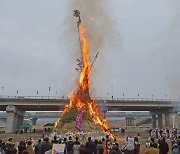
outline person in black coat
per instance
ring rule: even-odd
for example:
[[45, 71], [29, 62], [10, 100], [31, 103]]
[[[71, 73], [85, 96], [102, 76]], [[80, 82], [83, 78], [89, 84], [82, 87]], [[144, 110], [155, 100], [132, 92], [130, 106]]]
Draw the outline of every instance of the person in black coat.
[[95, 150], [95, 145], [93, 141], [92, 142], [91, 137], [88, 137], [88, 141], [86, 142], [85, 147], [87, 150], [87, 154], [93, 154]]
[[39, 139], [37, 144], [35, 146], [35, 154], [41, 154], [42, 144], [41, 139]]
[[60, 144], [58, 140], [57, 141], [57, 136], [54, 136], [54, 140], [52, 140], [52, 144], [55, 143], [53, 144], [58, 144], [59, 143]]
[[152, 147], [157, 148], [158, 148], [158, 145], [155, 141], [153, 137], [151, 137], [151, 142], [150, 142], [152, 146]]
[[169, 147], [166, 141], [165, 142], [165, 137], [163, 137], [162, 140], [159, 141], [159, 154], [167, 154], [169, 150]]
[[86, 149], [84, 144], [80, 145], [80, 150], [79, 148], [80, 154], [87, 154], [87, 149]]
[[66, 144], [66, 150], [67, 154], [72, 154], [73, 152], [74, 141], [73, 143], [72, 138], [72, 137], [70, 135], [69, 140]]
[[26, 149], [26, 143], [24, 141], [20, 141], [18, 147], [18, 154], [22, 154], [24, 150], [25, 152]]
[[47, 151], [49, 151], [51, 145], [49, 141], [49, 138], [44, 138], [43, 142], [42, 143], [41, 150], [42, 154], [43, 154]]

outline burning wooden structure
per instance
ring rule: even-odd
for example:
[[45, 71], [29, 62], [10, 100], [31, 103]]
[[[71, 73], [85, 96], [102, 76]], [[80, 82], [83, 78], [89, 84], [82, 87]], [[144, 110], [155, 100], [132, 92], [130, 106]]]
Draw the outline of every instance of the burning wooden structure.
[[[115, 138], [113, 134], [111, 132], [107, 123], [106, 119], [100, 116], [98, 108], [93, 99], [91, 99], [89, 92], [90, 81], [89, 79], [90, 75], [90, 71], [91, 67], [90, 62], [88, 55], [89, 53], [88, 46], [88, 42], [85, 35], [87, 28], [81, 25], [80, 11], [79, 10], [75, 10], [74, 12], [74, 16], [77, 17], [77, 27], [79, 35], [80, 44], [81, 50], [82, 59], [79, 61], [81, 61], [81, 65], [80, 72], [78, 89], [77, 90], [72, 92], [69, 96], [70, 101], [64, 106], [64, 110], [63, 111], [62, 116], [73, 108], [75, 108], [78, 110], [80, 110], [83, 106], [83, 112], [86, 112], [87, 116], [98, 126], [105, 131], [109, 135], [114, 139]], [[61, 117], [59, 120], [55, 122], [55, 127], [60, 124], [61, 120]]]

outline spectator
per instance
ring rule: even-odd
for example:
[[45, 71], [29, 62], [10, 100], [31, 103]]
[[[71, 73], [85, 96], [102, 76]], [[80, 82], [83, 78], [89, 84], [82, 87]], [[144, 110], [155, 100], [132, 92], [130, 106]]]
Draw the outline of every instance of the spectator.
[[134, 154], [134, 147], [135, 149], [134, 144], [134, 139], [132, 137], [128, 137], [127, 140], [126, 145], [125, 143], [125, 147], [122, 151], [125, 153], [130, 154]]
[[72, 140], [72, 137], [70, 135], [69, 140], [66, 144], [66, 148], [67, 154], [72, 154], [73, 152], [73, 146], [74, 144]]
[[150, 146], [151, 147], [147, 148], [146, 147], [145, 154], [158, 154], [158, 152], [157, 148], [154, 148], [154, 146], [152, 142], [151, 141]]
[[81, 154], [87, 154], [87, 149], [86, 149], [84, 144], [80, 145], [80, 151], [79, 149], [80, 153]]
[[50, 145], [49, 138], [46, 137], [46, 139], [45, 137], [42, 143], [42, 144], [41, 148], [42, 146], [41, 150], [42, 154], [43, 154], [50, 149], [51, 143]]
[[41, 150], [42, 146], [41, 139], [39, 139], [37, 144], [35, 146], [35, 154], [41, 154]]
[[24, 150], [25, 152], [26, 149], [26, 143], [24, 141], [20, 141], [18, 147], [18, 154], [22, 154]]
[[79, 144], [80, 146], [79, 138], [77, 137], [76, 136], [74, 144]]
[[27, 143], [27, 146], [26, 151], [30, 152], [29, 153], [29, 154], [33, 154], [33, 150], [32, 141], [29, 140]]
[[15, 148], [15, 144], [13, 140], [13, 138], [10, 138], [6, 144], [6, 154], [16, 154], [17, 153], [17, 149]]
[[99, 141], [97, 147], [97, 154], [103, 154], [104, 153], [104, 149], [103, 145], [101, 141]]
[[160, 136], [162, 137], [163, 131], [161, 128], [159, 131]]
[[57, 144], [63, 144], [62, 141], [61, 137], [60, 139], [59, 139]]
[[64, 150], [64, 154], [67, 154], [67, 150], [66, 146], [67, 142], [67, 138], [64, 138], [63, 143], [64, 144], [65, 144]]
[[158, 145], [155, 141], [153, 137], [151, 137], [151, 142], [150, 142], [154, 148], [158, 148]]
[[2, 141], [0, 144], [0, 154], [5, 154], [5, 152], [2, 147]]
[[94, 142], [95, 148], [94, 146], [95, 150], [94, 148], [94, 154], [97, 154], [97, 150], [98, 140], [96, 138]]
[[138, 138], [137, 136], [138, 139], [138, 143], [140, 147], [141, 142], [141, 138], [139, 133], [138, 132]]
[[49, 150], [44, 153], [46, 154], [52, 154], [52, 145], [51, 143]]
[[79, 154], [80, 152], [80, 142], [78, 141], [78, 137], [76, 137], [76, 141], [74, 142], [73, 149], [73, 154]]
[[165, 137], [163, 137], [162, 140], [159, 141], [159, 154], [167, 154], [169, 150], [169, 147], [166, 141], [165, 142]]
[[156, 129], [155, 135], [156, 133], [156, 138], [158, 138], [158, 129]]
[[5, 142], [2, 141], [1, 144], [1, 149], [5, 150], [3, 151], [6, 152], [6, 146]]
[[104, 151], [103, 149], [103, 154], [106, 154], [107, 150], [106, 145], [105, 138], [102, 138], [102, 143], [103, 147]]
[[85, 147], [87, 150], [87, 154], [93, 154], [95, 149], [95, 145], [93, 141], [92, 142], [91, 137], [88, 137], [88, 141], [86, 142]]
[[177, 140], [177, 145], [180, 152], [180, 135]]
[[138, 142], [138, 137], [135, 137], [134, 139], [134, 143], [135, 147], [134, 152], [135, 154], [139, 154], [140, 146], [140, 144]]
[[43, 140], [45, 136], [45, 131], [43, 129], [42, 136]]
[[106, 153], [109, 153], [112, 147], [112, 143], [109, 137], [109, 135], [106, 135]]
[[180, 152], [178, 148], [178, 145], [176, 144], [174, 144], [172, 148], [172, 154], [180, 154]]
[[114, 144], [109, 153], [110, 154], [122, 154], [122, 153], [119, 149], [117, 144]]
[[58, 140], [57, 141], [57, 136], [54, 136], [54, 140], [52, 140], [52, 144], [55, 143], [53, 144], [58, 144], [59, 143], [60, 144]]

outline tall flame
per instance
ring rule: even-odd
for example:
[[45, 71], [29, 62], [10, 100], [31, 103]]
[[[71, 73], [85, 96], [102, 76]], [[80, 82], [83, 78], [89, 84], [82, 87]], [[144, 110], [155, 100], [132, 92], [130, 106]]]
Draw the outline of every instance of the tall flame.
[[[80, 41], [82, 56], [82, 67], [79, 79], [79, 88], [75, 93], [74, 95], [74, 92], [70, 94], [68, 96], [70, 100], [64, 107], [64, 109], [62, 113], [62, 116], [66, 113], [72, 108], [76, 108], [79, 109], [83, 106], [85, 106], [85, 112], [87, 112], [87, 115], [91, 118], [93, 122], [101, 128], [105, 130], [107, 134], [111, 136], [113, 139], [115, 138], [113, 134], [111, 132], [107, 123], [106, 119], [102, 118], [99, 112], [98, 108], [93, 99], [90, 98], [89, 91], [89, 86], [90, 82], [89, 78], [90, 74], [90, 64], [88, 54], [89, 53], [88, 46], [88, 42], [85, 36], [85, 33], [87, 29], [84, 26], [78, 25], [78, 29], [79, 33]], [[60, 123], [61, 119], [60, 118], [57, 122], [56, 120], [54, 127], [56, 128], [59, 123]]]

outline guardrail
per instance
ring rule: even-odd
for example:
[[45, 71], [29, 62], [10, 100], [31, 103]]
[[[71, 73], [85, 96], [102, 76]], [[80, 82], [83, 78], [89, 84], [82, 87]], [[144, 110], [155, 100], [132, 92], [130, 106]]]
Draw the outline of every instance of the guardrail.
[[[92, 97], [92, 99], [97, 100], [110, 101], [114, 101], [112, 100], [117, 101], [142, 101], [159, 102], [177, 102], [175, 103], [179, 102], [180, 104], [180, 99], [166, 99], [162, 98], [164, 99], [148, 98], [123, 98], [125, 97], [121, 98], [113, 98], [113, 99], [109, 97]], [[5, 95], [1, 95], [0, 98], [0, 100], [57, 100], [62, 99], [67, 100], [70, 98], [66, 97], [62, 96], [63, 97], [57, 96], [13, 96]]]

